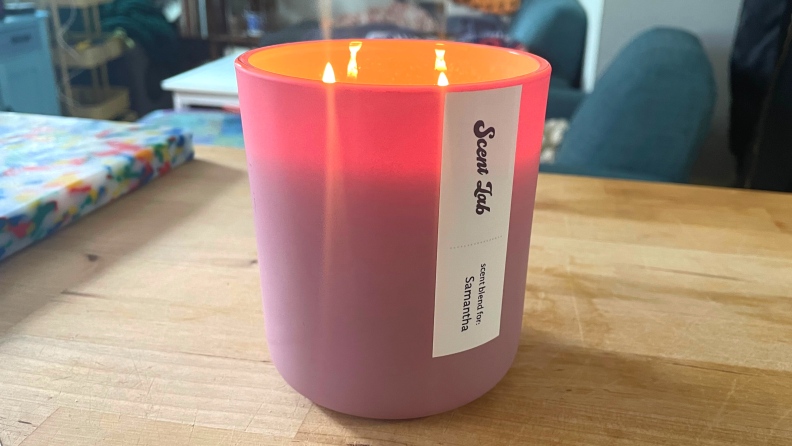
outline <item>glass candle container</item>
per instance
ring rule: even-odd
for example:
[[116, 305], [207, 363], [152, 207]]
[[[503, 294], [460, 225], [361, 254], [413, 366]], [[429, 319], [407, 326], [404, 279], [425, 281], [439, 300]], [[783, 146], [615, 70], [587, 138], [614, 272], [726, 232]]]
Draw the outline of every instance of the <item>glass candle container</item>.
[[470, 44], [412, 40], [337, 40], [290, 44], [251, 50], [236, 60], [241, 112], [254, 212], [267, 340], [274, 365], [292, 387], [319, 405], [353, 415], [389, 419], [426, 416], [459, 407], [488, 392], [507, 372], [517, 351], [521, 328], [531, 226], [550, 70], [546, 60], [518, 51]]

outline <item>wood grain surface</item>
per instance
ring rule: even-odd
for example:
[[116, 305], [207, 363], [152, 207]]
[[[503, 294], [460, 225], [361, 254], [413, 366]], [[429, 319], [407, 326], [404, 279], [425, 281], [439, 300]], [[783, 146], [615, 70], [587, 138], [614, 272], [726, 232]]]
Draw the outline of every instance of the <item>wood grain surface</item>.
[[349, 417], [316, 406], [286, 385], [271, 363], [265, 341], [250, 199], [242, 150], [199, 148], [197, 159], [0, 264], [0, 440], [3, 446], [64, 445], [549, 445], [792, 445], [792, 195], [545, 175], [539, 181], [521, 344], [514, 366], [498, 386], [479, 400], [449, 413], [423, 419], [386, 422]]

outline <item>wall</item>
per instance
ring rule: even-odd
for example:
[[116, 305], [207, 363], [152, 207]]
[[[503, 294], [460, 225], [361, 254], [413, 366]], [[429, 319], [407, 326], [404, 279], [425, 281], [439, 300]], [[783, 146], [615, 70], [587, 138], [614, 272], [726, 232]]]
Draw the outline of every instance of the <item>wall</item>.
[[658, 26], [667, 26], [685, 29], [698, 36], [705, 48], [713, 66], [718, 90], [718, 98], [713, 118], [711, 133], [702, 148], [693, 172], [693, 180], [697, 182], [722, 185], [731, 184], [734, 172], [733, 159], [728, 150], [728, 123], [730, 98], [728, 69], [730, 55], [742, 0], [578, 0], [589, 13], [589, 29], [586, 60], [584, 60], [584, 87], [587, 81], [592, 83], [605, 71], [612, 60], [629, 41], [642, 31]]

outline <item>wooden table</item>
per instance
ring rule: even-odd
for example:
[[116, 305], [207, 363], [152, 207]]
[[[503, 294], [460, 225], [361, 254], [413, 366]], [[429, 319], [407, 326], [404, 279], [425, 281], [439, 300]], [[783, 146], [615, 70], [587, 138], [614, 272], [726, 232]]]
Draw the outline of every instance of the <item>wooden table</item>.
[[470, 445], [547, 444], [792, 445], [792, 195], [545, 175], [540, 177], [521, 346], [513, 368], [495, 389], [475, 402], [449, 413], [414, 421], [374, 421], [345, 416], [313, 405], [286, 385], [271, 363], [265, 343], [250, 201], [242, 150], [200, 148], [196, 160], [0, 264], [0, 439], [3, 445], [337, 445]]

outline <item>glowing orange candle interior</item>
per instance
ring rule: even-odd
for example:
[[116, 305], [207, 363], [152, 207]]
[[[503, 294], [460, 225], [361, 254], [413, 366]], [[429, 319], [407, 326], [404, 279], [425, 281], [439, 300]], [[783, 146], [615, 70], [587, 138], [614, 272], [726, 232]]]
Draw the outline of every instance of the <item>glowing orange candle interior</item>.
[[256, 52], [249, 57], [249, 62], [253, 67], [272, 73], [309, 80], [328, 81], [327, 72], [342, 73], [334, 78], [335, 83], [345, 83], [375, 85], [448, 85], [477, 83], [501, 80], [526, 75], [536, 71], [540, 65], [536, 59], [521, 53], [500, 48], [445, 42], [398, 40], [369, 40], [359, 41], [336, 40], [309, 42], [270, 48]]

